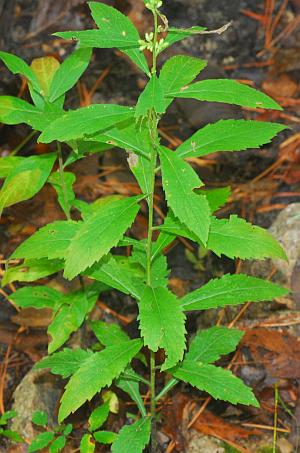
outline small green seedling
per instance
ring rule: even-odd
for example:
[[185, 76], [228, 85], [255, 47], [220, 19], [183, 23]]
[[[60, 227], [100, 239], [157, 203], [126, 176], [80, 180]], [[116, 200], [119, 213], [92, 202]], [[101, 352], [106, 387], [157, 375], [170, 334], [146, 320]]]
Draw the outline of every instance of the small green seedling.
[[7, 411], [1, 416], [0, 417], [0, 438], [2, 437], [1, 436], [6, 438], [14, 442], [24, 442], [24, 439], [17, 432], [10, 429], [6, 426], [11, 420], [17, 416], [17, 412], [13, 410], [9, 411]]
[[37, 435], [33, 440], [30, 445], [28, 451], [30, 453], [42, 450], [47, 447], [49, 452], [50, 453], [56, 453], [61, 452], [64, 448], [66, 444], [67, 440], [67, 436], [72, 432], [73, 428], [72, 424], [62, 425], [57, 426], [54, 430], [48, 428], [48, 416], [45, 412], [41, 411], [35, 411], [32, 416], [32, 421], [36, 426], [40, 428], [44, 428], [45, 430]]
[[[243, 335], [242, 331], [221, 326], [199, 331], [188, 346], [185, 325], [186, 313], [272, 299], [286, 294], [287, 290], [268, 281], [245, 275], [224, 275], [179, 298], [168, 288], [169, 269], [164, 249], [181, 235], [211, 253], [233, 259], [286, 259], [285, 253], [278, 242], [265, 230], [235, 215], [220, 219], [216, 213], [226, 202], [230, 193], [229, 189], [209, 190], [193, 168], [188, 158], [200, 158], [211, 153], [260, 148], [286, 127], [281, 124], [249, 120], [221, 120], [201, 128], [174, 150], [163, 145], [159, 133], [159, 124], [171, 103], [177, 98], [233, 104], [243, 107], [281, 110], [280, 106], [267, 95], [234, 80], [218, 79], [194, 81], [208, 62], [186, 55], [173, 55], [160, 67], [159, 55], [176, 42], [191, 36], [206, 33], [205, 28], [196, 26], [188, 29], [172, 28], [161, 11], [162, 1], [150, 0], [144, 3], [153, 16], [153, 29], [142, 39], [130, 20], [113, 7], [97, 2], [88, 3], [98, 29], [64, 32], [55, 35], [78, 42], [78, 48], [61, 65], [54, 59], [42, 59], [29, 66], [17, 57], [1, 52], [0, 57], [12, 73], [18, 73], [27, 79], [33, 104], [10, 96], [0, 96], [0, 121], [6, 124], [24, 123], [41, 132], [38, 139], [41, 143], [52, 143], [56, 151], [42, 156], [19, 157], [15, 155], [0, 159], [0, 176], [5, 179], [0, 194], [0, 210], [32, 197], [48, 182], [57, 191], [58, 201], [66, 217], [42, 227], [16, 249], [9, 259], [23, 261], [16, 266], [8, 265], [2, 281], [2, 286], [14, 281], [33, 282], [62, 270], [67, 281], [79, 277], [87, 282], [81, 290], [65, 294], [45, 285], [26, 285], [9, 296], [18, 307], [50, 308], [54, 315], [48, 330], [51, 339], [47, 356], [35, 368], [49, 368], [53, 373], [69, 379], [62, 397], [58, 416], [59, 424], [112, 383], [127, 393], [136, 404], [140, 415], [133, 424], [123, 426], [117, 435], [94, 430], [97, 416], [101, 417], [104, 405], [90, 418], [90, 432], [81, 441], [81, 451], [93, 451], [94, 442], [112, 442], [112, 453], [141, 453], [151, 440], [151, 453], [156, 452], [157, 402], [181, 381], [210, 394], [213, 398], [239, 404], [258, 406], [258, 402], [251, 389], [229, 371], [214, 364], [221, 356], [234, 352]], [[92, 48], [116, 48], [127, 56], [146, 75], [147, 83], [135, 106], [99, 104], [68, 111], [63, 110], [65, 92], [73, 86], [88, 64]], [[77, 199], [73, 191], [75, 177], [66, 167], [92, 152], [101, 152], [113, 146], [127, 153], [129, 166], [140, 188], [140, 194], [132, 197], [115, 196], [107, 197], [90, 204]], [[59, 349], [88, 318], [95, 305], [99, 294], [112, 288], [134, 299], [137, 307], [140, 337], [132, 339], [117, 325], [93, 322], [91, 327], [103, 347], [100, 351], [80, 349]], [[127, 234], [142, 205], [146, 203], [148, 208], [147, 239], [138, 241]], [[161, 179], [168, 209], [164, 222], [155, 224], [154, 207], [155, 181]], [[144, 360], [149, 357], [146, 378], [135, 372], [133, 359]], [[149, 389], [150, 405], [146, 407], [140, 392], [141, 384]], [[157, 371], [167, 374], [166, 386], [162, 388], [156, 380]], [[48, 444], [54, 440], [54, 433], [43, 433], [43, 442]], [[117, 245], [119, 249], [131, 247], [131, 256], [114, 251]], [[145, 48], [152, 53], [152, 64], [149, 68], [144, 52]], [[60, 144], [70, 150], [64, 162]], [[73, 220], [75, 208], [81, 214], [80, 220]], [[159, 359], [158, 350], [164, 350], [164, 361]], [[58, 160], [58, 171], [53, 171], [53, 165]]]

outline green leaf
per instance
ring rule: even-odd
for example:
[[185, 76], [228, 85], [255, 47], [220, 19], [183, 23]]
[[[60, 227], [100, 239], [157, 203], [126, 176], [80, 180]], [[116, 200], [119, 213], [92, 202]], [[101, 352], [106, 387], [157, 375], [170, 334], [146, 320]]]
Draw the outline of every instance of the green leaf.
[[182, 309], [186, 311], [193, 310], [203, 310], [222, 307], [229, 305], [235, 305], [250, 301], [253, 302], [268, 300], [288, 294], [288, 290], [280, 286], [265, 280], [241, 274], [234, 275], [225, 275], [218, 279], [214, 279], [200, 288], [188, 294], [180, 300]]
[[95, 104], [75, 110], [71, 110], [62, 114], [57, 121], [53, 121], [43, 132], [39, 138], [39, 142], [45, 143], [49, 143], [55, 140], [66, 142], [81, 139], [87, 136], [106, 129], [130, 118], [133, 117], [134, 112], [133, 108], [111, 104]]
[[[169, 272], [167, 258], [161, 254], [158, 254], [152, 259], [150, 272], [151, 280], [151, 287], [166, 287], [168, 284], [168, 278]], [[145, 284], [147, 280], [147, 261], [146, 244], [144, 241], [144, 246], [141, 250], [138, 246], [133, 246], [132, 256], [128, 259], [133, 263], [139, 264], [143, 268], [144, 274], [142, 277]], [[141, 286], [141, 290], [144, 290], [144, 286], [145, 285]]]
[[124, 53], [144, 72], [149, 75], [149, 68], [145, 56], [139, 49], [140, 45], [139, 43], [140, 37], [138, 32], [132, 23], [127, 17], [117, 10], [109, 6], [102, 3], [90, 2], [89, 4], [93, 18], [99, 28], [98, 30], [89, 30], [78, 32], [72, 32], [56, 33], [57, 36], [67, 39], [79, 39], [81, 47], [110, 48], [116, 47]]
[[82, 438], [80, 444], [80, 453], [93, 453], [95, 450], [95, 445], [92, 441], [92, 435], [88, 434], [85, 434]]
[[125, 232], [132, 224], [139, 210], [138, 202], [141, 200], [142, 196], [137, 196], [115, 201], [106, 206], [99, 207], [98, 211], [84, 222], [82, 222], [67, 251], [66, 258], [66, 262], [64, 275], [66, 279], [71, 279], [98, 261], [114, 247], [122, 237]]
[[62, 294], [58, 291], [50, 287], [46, 286], [26, 286], [19, 289], [10, 295], [10, 299], [19, 307], [25, 308], [29, 307], [33, 307], [37, 309], [50, 308], [54, 310], [57, 309], [62, 302]]
[[26, 158], [15, 156], [7, 156], [9, 157], [4, 157], [0, 158], [0, 178], [6, 178], [14, 169], [19, 163], [25, 159]]
[[50, 86], [49, 99], [50, 102], [53, 102], [73, 87], [86, 69], [89, 63], [92, 52], [92, 49], [86, 48], [75, 50], [71, 55], [66, 58], [54, 75], [53, 79]]
[[[206, 61], [196, 58], [184, 55], [177, 55], [170, 58], [163, 66], [160, 72], [159, 81], [165, 97], [169, 95], [170, 93], [179, 91], [182, 87], [188, 84], [193, 81], [202, 70], [206, 67], [207, 63]], [[171, 103], [172, 99], [165, 99], [166, 104], [168, 105]]]
[[129, 341], [129, 337], [121, 328], [118, 324], [112, 323], [108, 323], [101, 321], [91, 321], [89, 324], [92, 330], [99, 341], [103, 346], [111, 346], [120, 344], [121, 342], [125, 342]]
[[92, 354], [92, 352], [88, 350], [76, 349], [70, 349], [66, 348], [61, 351], [53, 354], [42, 359], [41, 361], [36, 363], [34, 367], [35, 370], [44, 369], [50, 369], [53, 374], [61, 375], [63, 378], [67, 378], [73, 374], [79, 369], [83, 362], [89, 358]]
[[25, 442], [23, 438], [22, 438], [18, 432], [9, 429], [3, 430], [5, 429], [0, 429], [0, 437], [3, 436], [14, 442], [18, 442], [22, 443]]
[[4, 208], [25, 200], [32, 198], [44, 185], [50, 173], [56, 158], [56, 154], [46, 154], [41, 156], [31, 156], [19, 162], [10, 173], [6, 179], [0, 191], [0, 215], [3, 208]]
[[44, 427], [47, 426], [48, 420], [48, 414], [42, 411], [35, 411], [32, 416], [32, 422], [37, 425], [40, 426]]
[[25, 260], [23, 264], [16, 266], [8, 268], [5, 272], [1, 282], [3, 286], [15, 281], [28, 282], [32, 282], [37, 280], [48, 276], [53, 274], [57, 272], [63, 268], [63, 262], [59, 260], [50, 260], [44, 258], [40, 259], [31, 259]]
[[113, 379], [117, 378], [130, 362], [134, 356], [138, 353], [142, 346], [141, 339], [128, 341], [127, 343], [123, 342], [119, 345], [109, 346], [102, 351], [95, 353], [85, 361], [75, 374], [71, 378], [66, 387], [66, 390], [62, 398], [59, 413], [59, 422], [61, 422], [71, 413], [76, 411], [85, 401], [89, 400], [104, 387], [110, 385]]
[[73, 185], [76, 181], [76, 177], [74, 173], [68, 172], [63, 172], [63, 182], [59, 172], [54, 172], [56, 173], [52, 173], [48, 179], [48, 182], [53, 186], [57, 193], [58, 197], [58, 201], [60, 205], [67, 217], [68, 217], [69, 211], [72, 206], [75, 199], [75, 194], [73, 190]]
[[50, 87], [55, 74], [60, 67], [60, 63], [57, 59], [51, 56], [46, 56], [48, 57], [43, 57], [34, 59], [31, 64], [31, 68], [35, 75], [39, 83], [40, 89], [38, 90], [39, 94], [43, 97], [49, 97]]
[[145, 117], [149, 111], [153, 109], [157, 114], [161, 114], [165, 112], [166, 108], [166, 103], [164, 99], [164, 93], [159, 80], [156, 75], [152, 75], [149, 81], [141, 94], [138, 99], [135, 111], [135, 117], [137, 118], [141, 117]]
[[49, 445], [49, 444], [54, 438], [54, 433], [52, 432], [42, 432], [44, 433], [40, 433], [32, 442], [29, 447], [28, 452], [30, 453], [41, 450]]
[[[180, 308], [177, 298], [167, 288], [153, 288], [147, 287], [139, 303], [139, 316], [141, 335], [143, 336], [145, 345], [155, 352], [160, 348], [164, 348], [166, 353], [167, 357], [161, 369], [163, 371], [174, 366], [178, 361], [182, 360], [185, 348], [185, 317]], [[173, 335], [176, 331], [176, 336]]]
[[251, 108], [260, 108], [282, 110], [281, 106], [271, 98], [265, 94], [253, 88], [234, 80], [226, 79], [208, 79], [210, 80], [199, 81], [187, 87], [183, 87], [180, 91], [174, 92], [170, 94], [171, 97], [188, 98], [196, 99], [202, 101], [219, 102], [233, 104]]
[[42, 130], [48, 122], [50, 122], [60, 116], [59, 112], [54, 112], [45, 114], [39, 110], [34, 106], [23, 100], [16, 97], [10, 96], [0, 96], [0, 122], [10, 125], [14, 125], [22, 123], [28, 124], [30, 126], [34, 129], [38, 130]]
[[104, 424], [108, 417], [110, 412], [110, 408], [109, 401], [107, 401], [107, 402], [99, 406], [95, 409], [92, 412], [90, 416], [88, 421], [89, 425], [89, 431], [94, 431], [101, 427]]
[[66, 442], [66, 437], [63, 435], [59, 435], [61, 436], [57, 437], [51, 445], [49, 451], [51, 453], [56, 453], [62, 451], [65, 446]]
[[244, 334], [242, 331], [235, 329], [230, 329], [226, 327], [216, 326], [209, 329], [199, 331], [190, 344], [189, 352], [185, 356], [184, 361], [191, 362], [211, 363], [217, 361], [222, 356], [230, 353], [235, 350]]
[[196, 34], [199, 34], [199, 32], [206, 30], [206, 27], [194, 26], [194, 27], [183, 29], [173, 27], [169, 27], [168, 29], [168, 33], [165, 39], [165, 41], [169, 46], [177, 42]]
[[204, 185], [196, 173], [188, 163], [184, 161], [172, 151], [166, 148], [161, 148], [160, 153], [161, 166], [162, 172], [163, 186], [166, 196], [168, 205], [179, 219], [189, 230], [195, 234], [204, 245], [207, 243], [211, 218], [210, 213], [209, 205], [205, 196], [195, 194], [194, 189]]
[[66, 436], [67, 436], [71, 433], [73, 429], [73, 425], [69, 423], [69, 424], [66, 425], [63, 430], [63, 434]]
[[190, 361], [185, 361], [176, 368], [172, 375], [176, 378], [190, 384], [200, 390], [205, 391], [210, 394], [214, 398], [229, 402], [233, 404], [241, 404], [259, 407], [259, 404], [250, 388], [243, 383], [243, 381], [236, 377], [228, 370], [223, 369], [210, 364], [204, 364], [200, 362]]
[[108, 255], [89, 269], [86, 273], [87, 276], [101, 282], [126, 294], [130, 294], [136, 299], [140, 299], [143, 289], [143, 285], [140, 280], [143, 276], [143, 272], [140, 268], [130, 261], [129, 257]]
[[112, 446], [112, 453], [142, 453], [150, 441], [151, 421], [151, 417], [145, 417], [130, 425], [126, 425], [120, 430], [117, 438], [114, 442]]
[[3, 412], [5, 413], [0, 416], [0, 426], [7, 424], [8, 421], [17, 416], [17, 412], [14, 410]]
[[[132, 368], [128, 367], [115, 382], [116, 386], [129, 395], [132, 400], [136, 403], [140, 411], [142, 416], [146, 416], [147, 413], [144, 404], [143, 400], [140, 393], [139, 384], [139, 377]], [[127, 373], [131, 373], [128, 376]]]
[[278, 241], [273, 238], [270, 233], [260, 227], [247, 223], [244, 219], [240, 218], [235, 215], [231, 215], [229, 219], [212, 219], [211, 228], [208, 239], [207, 248], [211, 250], [219, 256], [224, 255], [230, 258], [238, 257], [242, 259], [255, 259], [276, 258], [287, 259], [284, 251]]
[[68, 221], [56, 221], [41, 228], [21, 244], [12, 254], [11, 258], [21, 258], [32, 259], [44, 257], [44, 258], [53, 259], [60, 258], [64, 259], [66, 255], [69, 246], [79, 230], [82, 222]]
[[213, 213], [220, 209], [223, 205], [225, 205], [227, 201], [231, 194], [231, 188], [229, 187], [223, 187], [225, 188], [220, 188], [207, 190], [201, 189], [196, 189], [195, 192], [200, 195], [205, 195], [209, 204], [211, 212]]
[[184, 158], [193, 157], [200, 157], [212, 153], [223, 151], [242, 151], [251, 148], [258, 148], [263, 145], [269, 143], [274, 136], [287, 127], [281, 124], [268, 122], [237, 120], [221, 120], [213, 124], [209, 124], [195, 133], [190, 138], [177, 148], [176, 152], [179, 156]]
[[113, 443], [116, 439], [117, 438], [117, 434], [113, 432], [107, 431], [99, 431], [92, 434], [97, 442], [103, 444], [109, 444]]
[[34, 73], [28, 64], [18, 56], [6, 52], [0, 51], [0, 58], [10, 71], [14, 74], [20, 74], [26, 78], [33, 86], [38, 92], [40, 88], [39, 83]]

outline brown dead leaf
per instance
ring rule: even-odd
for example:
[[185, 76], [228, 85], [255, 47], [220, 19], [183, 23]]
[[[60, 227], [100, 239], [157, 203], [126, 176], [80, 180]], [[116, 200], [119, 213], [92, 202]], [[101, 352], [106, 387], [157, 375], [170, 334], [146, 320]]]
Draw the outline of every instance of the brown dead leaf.
[[24, 327], [47, 327], [50, 323], [52, 319], [52, 310], [47, 308], [40, 309], [30, 308], [23, 308], [21, 311], [11, 317], [11, 320], [15, 323]]
[[163, 427], [163, 431], [166, 435], [172, 439], [176, 446], [179, 451], [185, 451], [184, 446], [185, 445], [184, 436], [182, 430], [183, 413], [187, 405], [191, 403], [191, 399], [187, 395], [180, 393], [176, 393], [172, 399], [170, 404], [165, 405], [162, 411]]
[[286, 98], [294, 97], [299, 91], [299, 86], [297, 82], [291, 77], [287, 74], [283, 74], [276, 78], [269, 78], [264, 81], [262, 86], [264, 91], [271, 96], [275, 98], [282, 97], [288, 97]]

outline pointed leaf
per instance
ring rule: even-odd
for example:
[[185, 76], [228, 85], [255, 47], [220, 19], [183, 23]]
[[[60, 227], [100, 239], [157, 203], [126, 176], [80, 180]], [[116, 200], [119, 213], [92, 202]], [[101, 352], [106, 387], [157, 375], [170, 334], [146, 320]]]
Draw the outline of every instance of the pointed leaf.
[[45, 427], [47, 425], [48, 421], [48, 414], [42, 411], [35, 411], [32, 416], [32, 422], [36, 425]]
[[114, 442], [112, 446], [112, 453], [142, 453], [150, 441], [151, 421], [151, 417], [144, 417], [133, 424], [124, 426], [119, 432], [117, 439]]
[[190, 138], [177, 148], [176, 153], [181, 157], [200, 157], [212, 153], [223, 151], [242, 151], [251, 148], [258, 148], [263, 145], [269, 143], [274, 136], [287, 127], [281, 124], [267, 122], [238, 120], [221, 120], [213, 124], [209, 124], [195, 133]]
[[223, 205], [225, 205], [227, 201], [231, 194], [231, 188], [229, 187], [223, 187], [225, 188], [220, 188], [207, 190], [201, 189], [196, 189], [195, 192], [200, 195], [205, 195], [209, 204], [211, 212], [213, 213], [220, 209]]
[[66, 437], [63, 435], [61, 435], [57, 437], [51, 445], [49, 451], [49, 453], [56, 453], [60, 452], [64, 449], [66, 442]]
[[251, 87], [233, 80], [227, 79], [211, 79], [194, 83], [187, 87], [183, 87], [180, 91], [174, 92], [170, 94], [171, 97], [190, 98], [196, 99], [202, 101], [219, 102], [233, 104], [251, 108], [264, 108], [269, 109], [282, 110], [281, 106], [271, 98], [265, 94]]
[[188, 163], [184, 161], [172, 151], [166, 148], [161, 148], [160, 152], [163, 186], [166, 196], [168, 205], [174, 213], [187, 228], [196, 235], [203, 244], [206, 244], [208, 238], [210, 222], [210, 212], [209, 205], [205, 196], [195, 194], [193, 190], [204, 185], [199, 177]]
[[113, 432], [105, 431], [94, 432], [93, 435], [94, 437], [97, 442], [103, 444], [109, 444], [113, 443], [116, 439], [117, 438], [117, 434]]
[[160, 114], [165, 112], [166, 108], [166, 103], [164, 99], [164, 94], [159, 80], [156, 75], [152, 75], [152, 76], [148, 83], [139, 97], [136, 107], [135, 114], [136, 119], [140, 117], [145, 117], [149, 111], [153, 109], [156, 113]]
[[94, 431], [98, 429], [104, 424], [108, 417], [110, 412], [110, 408], [109, 401], [108, 401], [94, 409], [91, 414], [88, 421], [89, 425], [89, 431]]
[[91, 400], [93, 396], [103, 388], [110, 385], [113, 379], [117, 378], [130, 362], [134, 356], [138, 353], [141, 348], [142, 344], [141, 340], [137, 339], [122, 343], [119, 345], [111, 346], [100, 352], [94, 353], [91, 357], [87, 359], [75, 374], [71, 378], [66, 387], [66, 390], [62, 398], [59, 413], [59, 422], [61, 423], [71, 412], [75, 412], [86, 400]]
[[17, 156], [6, 156], [8, 157], [4, 157], [0, 158], [0, 178], [6, 178], [14, 169], [19, 163], [25, 159], [25, 158]]
[[241, 404], [259, 407], [259, 404], [250, 388], [244, 384], [242, 380], [233, 375], [229, 370], [225, 370], [210, 364], [204, 364], [200, 362], [189, 361], [185, 361], [175, 369], [175, 370], [172, 374], [178, 379], [188, 383], [200, 390], [205, 391], [211, 395], [214, 399], [218, 399], [229, 402], [233, 404]]
[[33, 440], [28, 449], [28, 452], [30, 453], [41, 450], [49, 445], [49, 444], [54, 438], [54, 433], [52, 432], [45, 432], [41, 433]]
[[38, 80], [40, 87], [39, 93], [44, 97], [48, 97], [50, 89], [51, 84], [55, 74], [58, 70], [60, 66], [59, 61], [55, 58], [51, 56], [43, 57], [34, 59], [31, 64], [31, 68], [35, 75]]
[[73, 190], [73, 185], [76, 181], [76, 177], [74, 173], [68, 172], [63, 172], [63, 176], [62, 178], [59, 172], [54, 172], [56, 173], [52, 173], [48, 179], [48, 182], [53, 186], [57, 193], [58, 197], [58, 201], [60, 205], [67, 217], [68, 217], [70, 209], [75, 201], [75, 194]]
[[[23, 100], [16, 97], [10, 96], [0, 96], [0, 122], [10, 125], [14, 125], [22, 123], [28, 124], [32, 127], [37, 130], [41, 130], [45, 125], [45, 119], [43, 122], [43, 113], [34, 106]], [[52, 119], [54, 115], [56, 115], [56, 117], [60, 116], [56, 113], [57, 114], [52, 114]], [[48, 117], [50, 120], [50, 114], [48, 113]]]
[[[182, 360], [185, 348], [185, 317], [180, 308], [177, 298], [167, 288], [153, 288], [147, 287], [139, 303], [139, 317], [141, 333], [144, 339], [144, 344], [149, 347], [152, 351], [156, 352], [160, 348], [164, 348], [166, 353], [167, 357], [161, 369], [163, 371], [175, 365], [178, 361]], [[176, 336], [173, 335], [176, 331]]]
[[66, 278], [71, 279], [91, 266], [98, 261], [116, 245], [133, 222], [139, 210], [138, 202], [142, 199], [141, 195], [121, 200], [118, 200], [106, 206], [102, 206], [98, 211], [84, 222], [81, 223], [77, 233], [72, 240], [70, 246], [67, 251], [65, 270], [64, 274]]
[[[129, 366], [125, 371], [125, 373], [122, 373], [120, 377], [116, 380], [115, 385], [130, 396], [130, 397], [137, 405], [140, 411], [142, 416], [146, 416], [146, 411], [143, 400], [140, 393], [139, 384], [138, 380], [139, 376], [137, 375], [137, 379], [131, 378], [130, 375], [135, 375], [136, 373]], [[127, 373], [131, 373], [128, 377]]]
[[236, 348], [244, 334], [242, 331], [235, 329], [230, 329], [226, 327], [215, 326], [209, 329], [199, 331], [190, 344], [189, 351], [185, 356], [183, 363], [188, 362], [194, 362], [211, 363], [216, 361], [223, 355], [233, 352]]
[[[66, 141], [81, 139], [88, 135], [90, 135], [110, 127], [129, 118], [133, 117], [134, 112], [134, 108], [110, 104], [95, 104], [75, 110], [70, 110], [59, 117], [58, 121], [53, 121], [43, 132], [39, 138], [39, 142], [45, 143], [49, 143], [55, 140], [67, 142]], [[1, 118], [1, 109], [0, 111], [0, 120]]]
[[218, 279], [214, 279], [200, 288], [188, 294], [181, 299], [181, 306], [184, 311], [195, 310], [203, 310], [222, 307], [229, 305], [235, 305], [250, 301], [253, 302], [268, 300], [288, 294], [288, 290], [280, 286], [265, 280], [241, 274], [234, 275], [225, 275]]
[[200, 32], [206, 30], [206, 27], [195, 26], [190, 28], [185, 29], [181, 28], [169, 27], [167, 37], [166, 35], [165, 41], [169, 46], [177, 42], [182, 40], [199, 33]]
[[108, 323], [101, 321], [91, 321], [89, 324], [92, 330], [101, 344], [106, 347], [120, 344], [122, 342], [128, 342], [130, 339], [127, 334], [123, 331], [119, 325], [114, 323]]
[[92, 50], [88, 48], [75, 50], [71, 55], [66, 58], [54, 75], [53, 79], [50, 86], [49, 99], [50, 102], [53, 102], [73, 87], [86, 69], [89, 63], [92, 52]]
[[44, 185], [50, 173], [56, 158], [56, 154], [46, 154], [42, 156], [31, 156], [19, 162], [8, 176], [5, 181], [0, 191], [0, 215], [3, 208], [4, 208], [25, 200], [32, 198]]
[[82, 438], [80, 444], [80, 453], [93, 453], [95, 450], [95, 445], [93, 441], [92, 435], [88, 434], [85, 434]]
[[25, 286], [12, 293], [9, 298], [19, 307], [25, 308], [32, 307], [38, 309], [46, 308], [57, 309], [61, 302], [63, 295], [58, 291], [50, 287], [46, 286]]
[[34, 73], [28, 64], [18, 56], [6, 52], [0, 51], [0, 58], [10, 71], [14, 74], [20, 74], [25, 77], [28, 81], [32, 83], [33, 86], [38, 92], [40, 88], [39, 83]]
[[66, 348], [61, 351], [53, 354], [44, 358], [39, 362], [36, 363], [34, 367], [35, 370], [44, 369], [50, 369], [53, 374], [61, 375], [64, 379], [74, 374], [78, 370], [85, 360], [86, 360], [93, 354], [90, 350], [74, 349], [70, 349]]
[[15, 281], [28, 282], [32, 282], [45, 277], [53, 274], [57, 272], [63, 268], [63, 262], [59, 260], [49, 260], [45, 258], [40, 259], [31, 259], [25, 260], [23, 264], [16, 266], [8, 268], [5, 272], [1, 282], [3, 286]]

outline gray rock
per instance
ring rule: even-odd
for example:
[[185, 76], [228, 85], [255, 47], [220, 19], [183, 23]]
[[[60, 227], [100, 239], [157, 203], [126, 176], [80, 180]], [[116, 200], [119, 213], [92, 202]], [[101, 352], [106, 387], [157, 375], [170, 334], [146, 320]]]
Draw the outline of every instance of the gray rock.
[[186, 450], [186, 453], [225, 453], [225, 449], [221, 446], [222, 444], [220, 441], [212, 437], [204, 436], [194, 431], [194, 434], [193, 434], [189, 443]]

